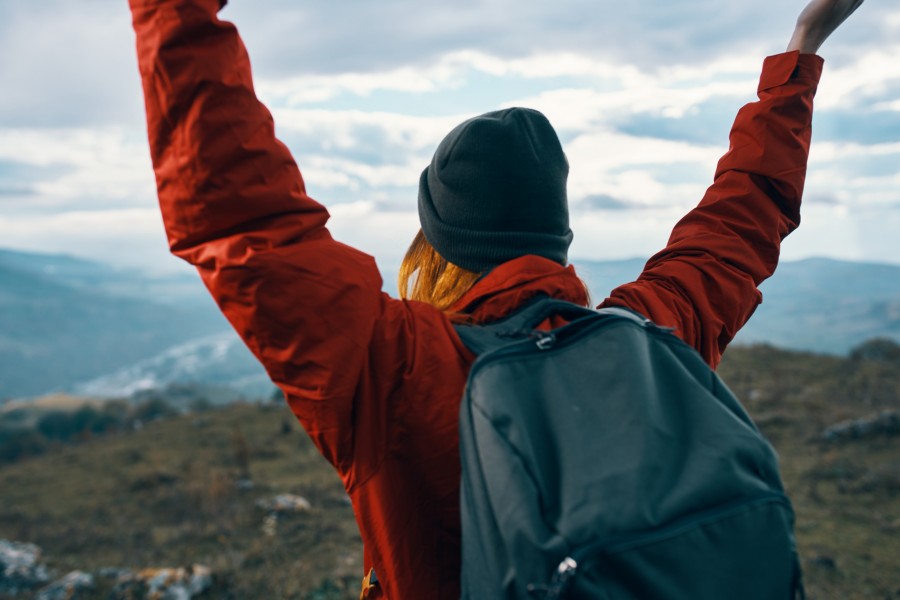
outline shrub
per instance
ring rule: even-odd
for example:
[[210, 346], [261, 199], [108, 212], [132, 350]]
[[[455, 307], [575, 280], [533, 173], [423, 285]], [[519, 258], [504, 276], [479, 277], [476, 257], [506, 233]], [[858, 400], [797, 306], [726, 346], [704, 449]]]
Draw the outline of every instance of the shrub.
[[72, 438], [77, 431], [73, 414], [65, 411], [55, 410], [47, 413], [40, 418], [37, 424], [37, 429], [47, 440], [66, 441]]
[[876, 338], [865, 342], [857, 346], [851, 351], [850, 358], [855, 361], [865, 360], [883, 362], [895, 362], [900, 363], [900, 344], [891, 339], [885, 338]]
[[138, 405], [132, 412], [132, 418], [142, 421], [151, 421], [176, 415], [179, 412], [164, 399], [160, 397], [153, 397]]
[[44, 452], [46, 448], [46, 441], [38, 432], [32, 429], [0, 429], [0, 462], [13, 462], [20, 459], [38, 455]]

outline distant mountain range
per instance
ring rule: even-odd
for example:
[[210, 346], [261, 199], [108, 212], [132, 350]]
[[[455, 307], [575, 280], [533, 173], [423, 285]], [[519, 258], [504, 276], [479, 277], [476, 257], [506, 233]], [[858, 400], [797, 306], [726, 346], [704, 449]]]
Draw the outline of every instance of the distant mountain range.
[[74, 384], [136, 363], [180, 343], [226, 330], [227, 326], [194, 278], [189, 287], [181, 277], [154, 278], [141, 276], [134, 272], [121, 272], [102, 264], [66, 256], [51, 256], [2, 250], [0, 254], [0, 399], [40, 394], [53, 390], [67, 389]]
[[[0, 250], [0, 400], [63, 391], [95, 396], [127, 396], [146, 389], [184, 382], [230, 387], [240, 394], [259, 396], [272, 392], [264, 371], [222, 318], [196, 275], [190, 272], [157, 277], [68, 256]], [[764, 303], [737, 338], [737, 343], [766, 343], [786, 348], [841, 354], [872, 337], [887, 337], [900, 341], [900, 266], [817, 259], [783, 263], [774, 277], [763, 285]], [[603, 299], [614, 286], [633, 280], [643, 268], [643, 258], [617, 261], [574, 261], [577, 270], [590, 286], [595, 302]], [[392, 271], [385, 270], [386, 290], [394, 293]]]
[[[877, 337], [884, 337], [900, 341], [900, 265], [853, 262], [819, 258], [781, 263], [774, 276], [762, 284], [763, 302], [748, 323], [736, 336], [735, 342], [743, 344], [765, 343], [784, 348], [834, 354], [844, 354], [864, 341]], [[640, 258], [618, 261], [599, 262], [591, 261], [574, 261], [579, 273], [589, 285], [594, 301], [600, 301], [618, 285], [632, 281], [640, 274], [645, 261]]]

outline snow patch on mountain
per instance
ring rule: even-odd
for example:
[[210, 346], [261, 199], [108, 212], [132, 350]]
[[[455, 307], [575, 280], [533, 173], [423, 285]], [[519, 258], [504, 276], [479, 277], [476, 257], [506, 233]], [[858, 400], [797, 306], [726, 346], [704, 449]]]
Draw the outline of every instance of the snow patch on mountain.
[[273, 386], [261, 366], [233, 332], [224, 333], [207, 336], [174, 346], [157, 355], [99, 377], [76, 384], [71, 391], [76, 394], [94, 397], [128, 397], [142, 391], [161, 388], [177, 383], [213, 383], [252, 395], [270, 395]]

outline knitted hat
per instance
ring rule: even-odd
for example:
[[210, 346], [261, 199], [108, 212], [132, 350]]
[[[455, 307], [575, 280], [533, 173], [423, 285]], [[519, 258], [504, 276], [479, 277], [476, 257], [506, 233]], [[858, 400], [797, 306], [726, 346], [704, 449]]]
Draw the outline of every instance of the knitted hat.
[[484, 114], [466, 121], [452, 130], [439, 145], [430, 164], [422, 173], [419, 186], [418, 208], [423, 233], [429, 242], [443, 258], [465, 269], [480, 272], [522, 255], [535, 254], [565, 264], [573, 235], [569, 227], [566, 186], [568, 163], [556, 133], [544, 115], [531, 109], [511, 108]]

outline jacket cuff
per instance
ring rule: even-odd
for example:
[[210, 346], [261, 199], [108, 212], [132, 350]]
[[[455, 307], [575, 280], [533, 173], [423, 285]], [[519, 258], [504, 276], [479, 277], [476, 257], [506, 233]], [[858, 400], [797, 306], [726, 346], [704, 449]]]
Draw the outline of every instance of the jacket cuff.
[[812, 54], [802, 54], [797, 50], [767, 57], [764, 61], [758, 89], [759, 93], [785, 84], [789, 82], [812, 84], [817, 84], [821, 76], [824, 63], [822, 57]]

